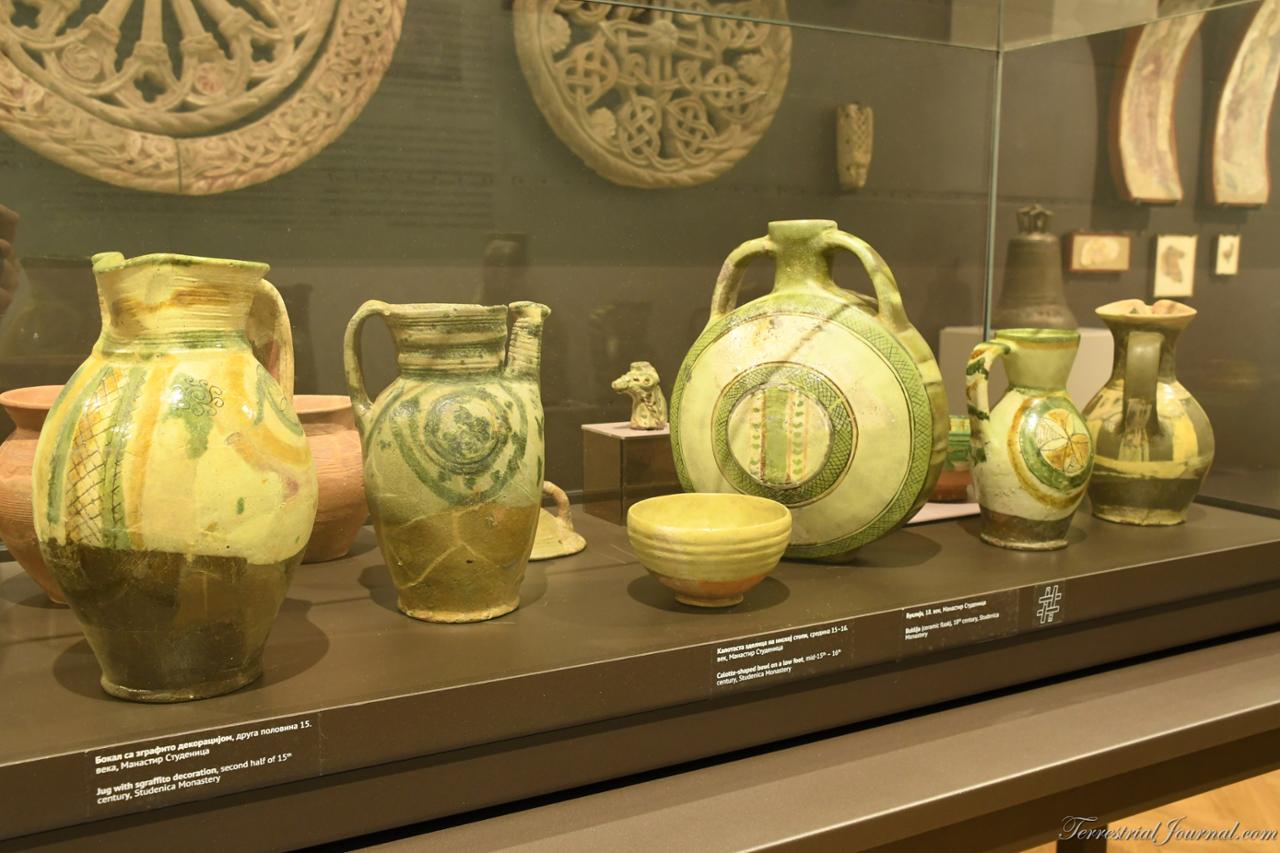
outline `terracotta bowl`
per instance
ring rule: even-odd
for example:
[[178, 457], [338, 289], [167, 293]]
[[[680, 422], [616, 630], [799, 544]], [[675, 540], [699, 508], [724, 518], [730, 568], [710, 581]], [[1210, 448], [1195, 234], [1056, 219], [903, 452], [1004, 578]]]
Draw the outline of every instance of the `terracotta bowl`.
[[742, 602], [744, 592], [760, 583], [776, 566], [789, 543], [792, 523], [791, 512], [781, 504], [766, 498], [736, 494], [686, 493], [655, 497], [635, 503], [628, 512], [627, 529], [631, 544], [640, 561], [660, 582], [675, 591], [678, 602], [701, 607], [728, 607]]
[[49, 409], [62, 389], [63, 385], [47, 385], [13, 389], [0, 395], [0, 403], [15, 423], [16, 429], [0, 445], [0, 538], [16, 561], [40, 586], [54, 603], [64, 604], [65, 600], [59, 587], [45, 563], [40, 552], [33, 524], [32, 495], [32, 468], [37, 441]]
[[323, 562], [345, 556], [368, 515], [364, 486], [361, 446], [350, 399], [342, 395], [300, 395], [294, 395], [293, 404], [307, 436], [317, 473], [318, 501], [315, 523], [304, 557], [303, 563]]

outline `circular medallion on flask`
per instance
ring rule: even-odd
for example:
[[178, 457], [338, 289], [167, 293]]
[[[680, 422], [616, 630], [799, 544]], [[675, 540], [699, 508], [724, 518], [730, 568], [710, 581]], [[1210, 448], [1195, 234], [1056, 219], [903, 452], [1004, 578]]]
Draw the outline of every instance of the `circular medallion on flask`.
[[747, 370], [725, 386], [716, 405], [713, 426], [716, 459], [724, 477], [742, 492], [767, 497], [793, 507], [821, 498], [843, 477], [857, 443], [857, 424], [850, 405], [836, 386], [819, 371], [801, 365], [770, 363]]

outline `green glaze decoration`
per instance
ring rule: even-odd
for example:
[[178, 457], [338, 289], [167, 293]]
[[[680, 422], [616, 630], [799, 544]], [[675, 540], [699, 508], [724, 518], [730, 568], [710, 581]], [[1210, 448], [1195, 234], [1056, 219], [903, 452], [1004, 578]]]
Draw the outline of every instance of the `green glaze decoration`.
[[[907, 319], [892, 272], [870, 246], [826, 220], [770, 222], [768, 236], [744, 243], [730, 254], [717, 281], [709, 322], [684, 359], [671, 399], [671, 437], [677, 472], [687, 491], [734, 492], [771, 499], [790, 508], [794, 519], [788, 556], [837, 561], [905, 522], [925, 502], [937, 478], [947, 450], [948, 417], [941, 377], [929, 347]], [[876, 301], [840, 288], [831, 279], [831, 255], [844, 249], [858, 257], [872, 279]], [[776, 277], [772, 293], [736, 308], [737, 293], [747, 264], [763, 254], [776, 259]]]
[[[965, 376], [970, 420], [972, 472], [982, 515], [982, 538], [991, 544], [1021, 550], [1048, 550], [1065, 547], [1071, 520], [1084, 494], [1093, 466], [1092, 442], [1082, 417], [1066, 393], [1065, 385], [1079, 345], [1079, 332], [1049, 329], [1010, 329], [997, 331], [993, 340], [983, 342], [973, 350]], [[989, 372], [997, 359], [1003, 359], [1011, 386], [995, 408], [989, 406], [988, 385]]]
[[[348, 326], [344, 352], [348, 385], [363, 446], [365, 487], [380, 547], [397, 590], [400, 610], [417, 619], [442, 622], [468, 622], [494, 618], [515, 609], [537, 525], [542, 491], [544, 444], [539, 379], [542, 325], [549, 309], [529, 301], [494, 307], [438, 304], [395, 305], [370, 300], [357, 311]], [[365, 389], [359, 343], [364, 322], [376, 314], [386, 320], [395, 342], [399, 375], [373, 402]], [[508, 336], [508, 317], [515, 318]]]
[[1206, 412], [1177, 378], [1175, 359], [1177, 339], [1197, 313], [1193, 308], [1167, 299], [1149, 305], [1132, 298], [1102, 306], [1095, 311], [1110, 328], [1116, 343], [1112, 375], [1085, 408], [1085, 417], [1097, 448], [1097, 467], [1089, 491], [1094, 515], [1109, 521], [1146, 526], [1182, 524], [1214, 457], [1214, 434]]
[[[93, 258], [104, 322], [99, 341], [52, 406], [36, 451], [33, 482], [34, 521], [42, 551], [102, 667], [102, 686], [115, 696], [153, 703], [215, 696], [249, 683], [260, 674], [262, 649], [311, 530], [318, 498], [311, 456], [289, 401], [292, 387], [292, 343], [287, 314], [277, 292], [264, 279], [266, 265], [162, 254], [132, 258], [111, 252]], [[263, 420], [264, 392], [276, 413]]]

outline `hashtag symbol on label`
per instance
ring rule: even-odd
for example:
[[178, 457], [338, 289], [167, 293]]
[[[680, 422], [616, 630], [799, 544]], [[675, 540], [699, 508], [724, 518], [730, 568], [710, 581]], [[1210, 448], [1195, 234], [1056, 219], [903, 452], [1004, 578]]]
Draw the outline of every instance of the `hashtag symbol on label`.
[[1042, 625], [1054, 622], [1056, 616], [1061, 610], [1059, 603], [1063, 597], [1059, 584], [1045, 585], [1040, 596], [1037, 600], [1040, 605], [1036, 612], [1038, 622]]

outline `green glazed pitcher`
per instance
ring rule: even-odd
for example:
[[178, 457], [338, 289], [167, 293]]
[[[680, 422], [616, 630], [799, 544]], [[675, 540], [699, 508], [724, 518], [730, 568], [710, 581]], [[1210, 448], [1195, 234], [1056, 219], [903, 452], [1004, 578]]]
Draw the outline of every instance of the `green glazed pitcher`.
[[1108, 521], [1145, 526], [1163, 526], [1183, 523], [1214, 458], [1214, 434], [1207, 414], [1176, 377], [1175, 354], [1178, 337], [1196, 315], [1194, 308], [1166, 299], [1149, 306], [1137, 298], [1106, 304], [1095, 310], [1112, 331], [1115, 343], [1112, 375], [1083, 411], [1097, 448], [1098, 466], [1089, 490], [1094, 515]]
[[305, 434], [292, 405], [293, 351], [288, 314], [278, 293], [265, 279], [267, 264], [159, 253], [132, 258], [111, 251], [93, 256], [103, 327], [93, 349], [54, 402], [40, 436], [32, 468], [34, 524], [42, 553], [102, 668], [101, 686], [113, 696], [144, 702], [171, 702], [209, 697], [235, 690], [261, 676], [263, 648], [312, 530], [317, 504], [316, 474]]
[[[982, 520], [981, 538], [992, 545], [1021, 550], [1050, 550], [1066, 547], [1071, 520], [1085, 493], [1093, 465], [1093, 447], [1085, 421], [1069, 397], [1065, 386], [1080, 342], [1079, 332], [1053, 329], [999, 329], [992, 340], [982, 342], [973, 350], [966, 371], [966, 390], [971, 429], [972, 469]], [[989, 407], [988, 375], [997, 359], [1003, 359], [1010, 389], [994, 408]]]
[[[365, 486], [380, 548], [398, 592], [398, 608], [413, 618], [436, 622], [473, 622], [497, 617], [515, 609], [536, 529], [541, 502], [544, 458], [544, 425], [539, 384], [542, 327], [549, 309], [531, 301], [502, 306], [431, 304], [394, 305], [369, 300], [354, 314], [347, 328], [344, 353], [347, 383], [363, 445]], [[366, 392], [360, 350], [363, 323], [376, 314], [384, 318], [394, 338], [399, 376], [372, 401]], [[513, 320], [508, 344], [508, 316]]]

